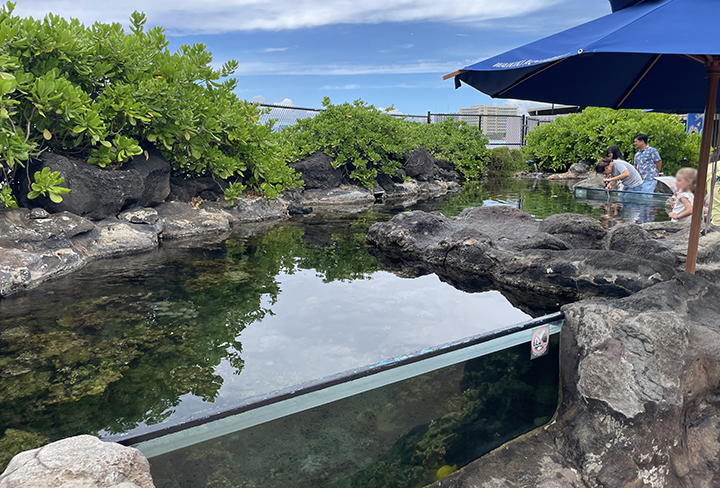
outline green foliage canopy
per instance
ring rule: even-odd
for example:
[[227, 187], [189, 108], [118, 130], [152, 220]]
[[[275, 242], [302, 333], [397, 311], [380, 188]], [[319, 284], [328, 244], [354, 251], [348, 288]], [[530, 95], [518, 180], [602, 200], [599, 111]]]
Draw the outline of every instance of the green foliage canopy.
[[562, 171], [578, 161], [594, 161], [607, 155], [607, 148], [612, 145], [618, 145], [626, 159], [631, 162], [636, 151], [633, 145], [633, 138], [638, 133], [646, 133], [649, 137], [649, 143], [658, 150], [663, 161], [663, 171], [668, 174], [672, 174], [682, 166], [696, 166], [699, 152], [700, 138], [699, 134], [687, 134], [683, 123], [674, 115], [658, 113], [644, 113], [639, 110], [614, 110], [606, 108], [587, 108], [581, 113], [558, 118], [553, 122], [539, 126], [530, 132], [527, 137], [526, 155], [551, 171]]
[[75, 19], [69, 21], [51, 13], [42, 20], [13, 16], [14, 4], [8, 2], [0, 11], [0, 165], [5, 185], [10, 183], [19, 165], [46, 150], [83, 159], [92, 164], [115, 167], [144, 152], [142, 146], [147, 140], [159, 147], [178, 175], [208, 175], [236, 181], [235, 194], [248, 186], [271, 197], [297, 183], [293, 171], [285, 165], [271, 123], [259, 124], [260, 108], [235, 96], [236, 80], [229, 77], [237, 67], [237, 61], [229, 61], [219, 69], [212, 69], [212, 56], [203, 44], [182, 45], [176, 53], [171, 53], [162, 28], [143, 29], [147, 18], [139, 12], [132, 13], [129, 34], [118, 24], [95, 23], [87, 28]]
[[475, 128], [469, 126], [464, 122], [449, 120], [436, 124], [424, 124], [408, 121], [377, 109], [359, 99], [353, 103], [333, 104], [326, 96], [322, 103], [325, 110], [314, 117], [299, 120], [297, 124], [283, 128], [282, 135], [286, 152], [286, 160], [290, 162], [299, 160], [321, 150], [334, 159], [333, 165], [337, 168], [344, 167], [351, 178], [370, 188], [379, 174], [394, 174], [401, 165], [403, 154], [422, 146], [436, 157], [451, 162], [465, 179], [475, 179], [483, 175], [488, 158], [487, 139]]

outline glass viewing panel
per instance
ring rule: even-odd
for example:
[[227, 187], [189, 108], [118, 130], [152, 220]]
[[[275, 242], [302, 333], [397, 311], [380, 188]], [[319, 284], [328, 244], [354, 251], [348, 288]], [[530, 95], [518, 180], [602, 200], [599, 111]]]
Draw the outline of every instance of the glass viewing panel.
[[412, 488], [424, 486], [481, 456], [507, 441], [548, 422], [554, 413], [558, 402], [558, 334], [563, 320], [548, 323], [551, 335], [549, 355], [530, 360], [530, 330], [525, 330], [408, 364], [401, 365], [259, 407], [142, 442], [135, 445], [148, 456], [154, 481], [158, 488], [237, 487], [288, 488], [292, 487], [365, 488], [385, 487]]

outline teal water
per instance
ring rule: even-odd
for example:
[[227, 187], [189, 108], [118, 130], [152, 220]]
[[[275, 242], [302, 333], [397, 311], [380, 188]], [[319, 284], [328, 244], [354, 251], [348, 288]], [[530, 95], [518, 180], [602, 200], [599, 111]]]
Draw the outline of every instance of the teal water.
[[[246, 226], [229, 235], [197, 241], [164, 242], [158, 250], [146, 254], [96, 262], [72, 274], [0, 300], [0, 467], [6, 463], [14, 449], [82, 433], [106, 435], [130, 432], [138, 428], [232, 406], [243, 399], [383, 359], [524, 321], [530, 317], [495, 291], [468, 294], [441, 282], [433, 275], [408, 280], [382, 270], [363, 243], [366, 230], [373, 222], [386, 220], [405, 209], [380, 207], [360, 215], [314, 216], [265, 226], [249, 236]], [[566, 184], [505, 179], [470, 185], [456, 196], [423, 202], [410, 208], [440, 211], [452, 217], [468, 206], [502, 204], [520, 207], [541, 219], [558, 212], [577, 212], [595, 216], [609, 226], [622, 219], [611, 212], [574, 200]], [[663, 211], [650, 209], [657, 219]]]

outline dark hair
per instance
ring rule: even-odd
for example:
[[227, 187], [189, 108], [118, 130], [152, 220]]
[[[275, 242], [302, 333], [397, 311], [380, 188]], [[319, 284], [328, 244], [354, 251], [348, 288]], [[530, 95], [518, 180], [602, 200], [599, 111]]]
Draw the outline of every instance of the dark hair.
[[643, 133], [639, 133], [633, 138], [635, 139], [643, 142], [647, 144], [648, 140], [648, 136], [647, 135]]
[[612, 162], [613, 161], [609, 158], [603, 158], [596, 164], [595, 169], [597, 173], [604, 173], [606, 169]]
[[619, 147], [617, 145], [613, 145], [608, 148], [608, 154], [612, 154], [612, 158], [613, 160], [618, 159], [622, 160], [623, 156], [621, 152]]

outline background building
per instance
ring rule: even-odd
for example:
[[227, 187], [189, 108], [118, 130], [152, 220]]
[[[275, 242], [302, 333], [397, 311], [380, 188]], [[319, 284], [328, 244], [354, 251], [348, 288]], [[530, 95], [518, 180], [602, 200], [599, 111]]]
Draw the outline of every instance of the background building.
[[508, 116], [517, 116], [519, 107], [498, 106], [486, 104], [484, 105], [476, 105], [466, 108], [460, 108], [459, 113], [461, 114], [460, 119], [471, 125], [479, 126], [483, 134], [492, 138], [500, 138], [504, 137], [507, 130], [508, 122]]

